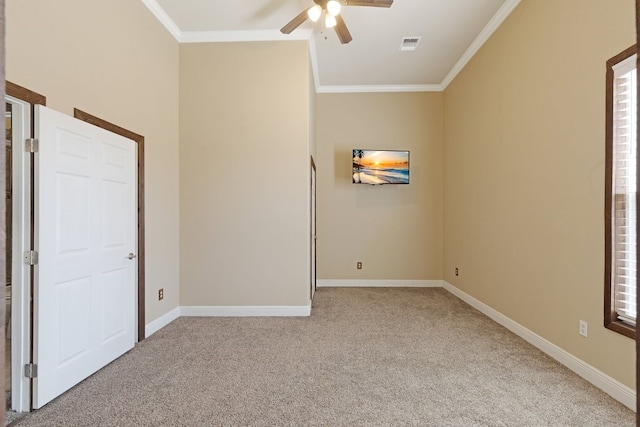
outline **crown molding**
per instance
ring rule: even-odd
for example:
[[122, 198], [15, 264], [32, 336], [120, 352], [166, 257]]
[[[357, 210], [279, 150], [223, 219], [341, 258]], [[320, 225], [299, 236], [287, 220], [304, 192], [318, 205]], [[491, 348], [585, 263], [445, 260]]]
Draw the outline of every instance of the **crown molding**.
[[507, 0], [500, 8], [476, 38], [440, 84], [443, 91], [449, 85], [484, 44], [518, 5], [522, 0]]
[[161, 6], [157, 2], [156, 0], [141, 0], [142, 2], [152, 13], [177, 41], [180, 42], [182, 32]]
[[263, 30], [241, 31], [190, 31], [182, 32], [179, 39], [180, 43], [195, 43], [218, 42], [244, 42], [267, 41], [309, 40], [312, 37], [313, 29], [299, 29], [291, 34], [283, 34], [278, 30]]
[[286, 35], [277, 30], [233, 31], [181, 31], [156, 0], [141, 0], [143, 3], [179, 43], [234, 42], [305, 40], [309, 42], [309, 50], [316, 93], [379, 93], [402, 92], [439, 92], [444, 91], [489, 38], [518, 5], [522, 0], [507, 0], [500, 8], [476, 38], [440, 84], [414, 85], [344, 85], [338, 86], [320, 85], [319, 73], [313, 29], [298, 29], [291, 34]]
[[277, 30], [228, 31], [181, 31], [178, 27], [156, 0], [141, 0], [142, 2], [179, 43], [232, 42], [273, 41], [298, 40], [309, 40], [313, 33], [313, 29], [297, 29], [294, 33], [286, 35]]
[[317, 86], [317, 93], [378, 93], [401, 92], [439, 92], [443, 90], [442, 86], [438, 84], [430, 84], [426, 85], [350, 85], [328, 86]]

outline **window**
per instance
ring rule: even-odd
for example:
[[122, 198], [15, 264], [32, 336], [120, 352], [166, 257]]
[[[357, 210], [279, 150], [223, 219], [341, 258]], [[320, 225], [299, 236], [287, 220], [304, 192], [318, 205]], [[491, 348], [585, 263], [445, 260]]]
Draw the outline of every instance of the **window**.
[[605, 327], [634, 338], [637, 313], [636, 302], [637, 277], [636, 228], [637, 113], [637, 82], [636, 47], [635, 45], [607, 61], [606, 92], [606, 179], [605, 204]]

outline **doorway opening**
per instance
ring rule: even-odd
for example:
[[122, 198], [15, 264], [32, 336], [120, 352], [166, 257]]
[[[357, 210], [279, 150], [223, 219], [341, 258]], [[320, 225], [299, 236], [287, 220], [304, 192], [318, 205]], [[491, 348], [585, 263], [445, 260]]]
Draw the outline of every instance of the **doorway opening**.
[[32, 351], [31, 306], [32, 266], [23, 263], [23, 255], [27, 248], [33, 248], [31, 217], [32, 219], [31, 198], [33, 192], [30, 175], [32, 156], [24, 150], [26, 140], [32, 136], [33, 105], [46, 103], [44, 97], [7, 82], [6, 86], [7, 92], [5, 99], [5, 123], [7, 130], [5, 135], [6, 165], [6, 188], [5, 201], [7, 210], [3, 225], [6, 233], [6, 268], [5, 285], [6, 293], [5, 308], [7, 314], [5, 324], [5, 389], [6, 409], [24, 413], [30, 410], [31, 379], [22, 375], [22, 367], [30, 363]]
[[[6, 337], [5, 358], [5, 386], [7, 411], [28, 412], [32, 409], [33, 380], [24, 375], [24, 366], [33, 364], [33, 339], [34, 335], [33, 306], [34, 284], [32, 280], [34, 267], [25, 264], [22, 259], [26, 249], [34, 248], [34, 193], [34, 156], [25, 149], [25, 140], [35, 136], [34, 119], [35, 105], [46, 105], [45, 97], [13, 83], [6, 81], [5, 120], [8, 130], [6, 135], [7, 165], [7, 214], [4, 225], [7, 232], [7, 274], [4, 286], [8, 286], [6, 303], [7, 319], [5, 326]], [[138, 230], [138, 252], [137, 325], [136, 342], [145, 339], [144, 261], [144, 137], [104, 121], [79, 110], [74, 110], [74, 117], [135, 141], [137, 154]]]

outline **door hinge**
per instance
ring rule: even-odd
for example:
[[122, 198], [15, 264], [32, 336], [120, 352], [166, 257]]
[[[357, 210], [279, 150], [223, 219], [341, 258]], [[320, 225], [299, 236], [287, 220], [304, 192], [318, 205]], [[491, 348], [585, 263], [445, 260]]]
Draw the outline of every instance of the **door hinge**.
[[39, 140], [34, 138], [27, 138], [25, 141], [25, 151], [28, 153], [34, 153], [38, 152], [39, 144]]
[[29, 250], [24, 252], [24, 264], [29, 265], [34, 265], [38, 264], [38, 252], [33, 250]]
[[24, 373], [25, 377], [30, 378], [36, 378], [37, 376], [37, 364], [33, 364], [29, 363], [31, 364], [25, 364], [24, 369]]

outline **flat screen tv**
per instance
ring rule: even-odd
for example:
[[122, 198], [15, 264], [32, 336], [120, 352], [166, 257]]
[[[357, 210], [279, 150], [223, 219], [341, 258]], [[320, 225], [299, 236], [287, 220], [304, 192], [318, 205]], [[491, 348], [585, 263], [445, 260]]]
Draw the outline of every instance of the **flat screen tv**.
[[403, 150], [381, 150], [359, 149], [353, 149], [352, 174], [352, 182], [356, 184], [368, 184], [372, 185], [385, 184], [409, 184], [409, 151]]

